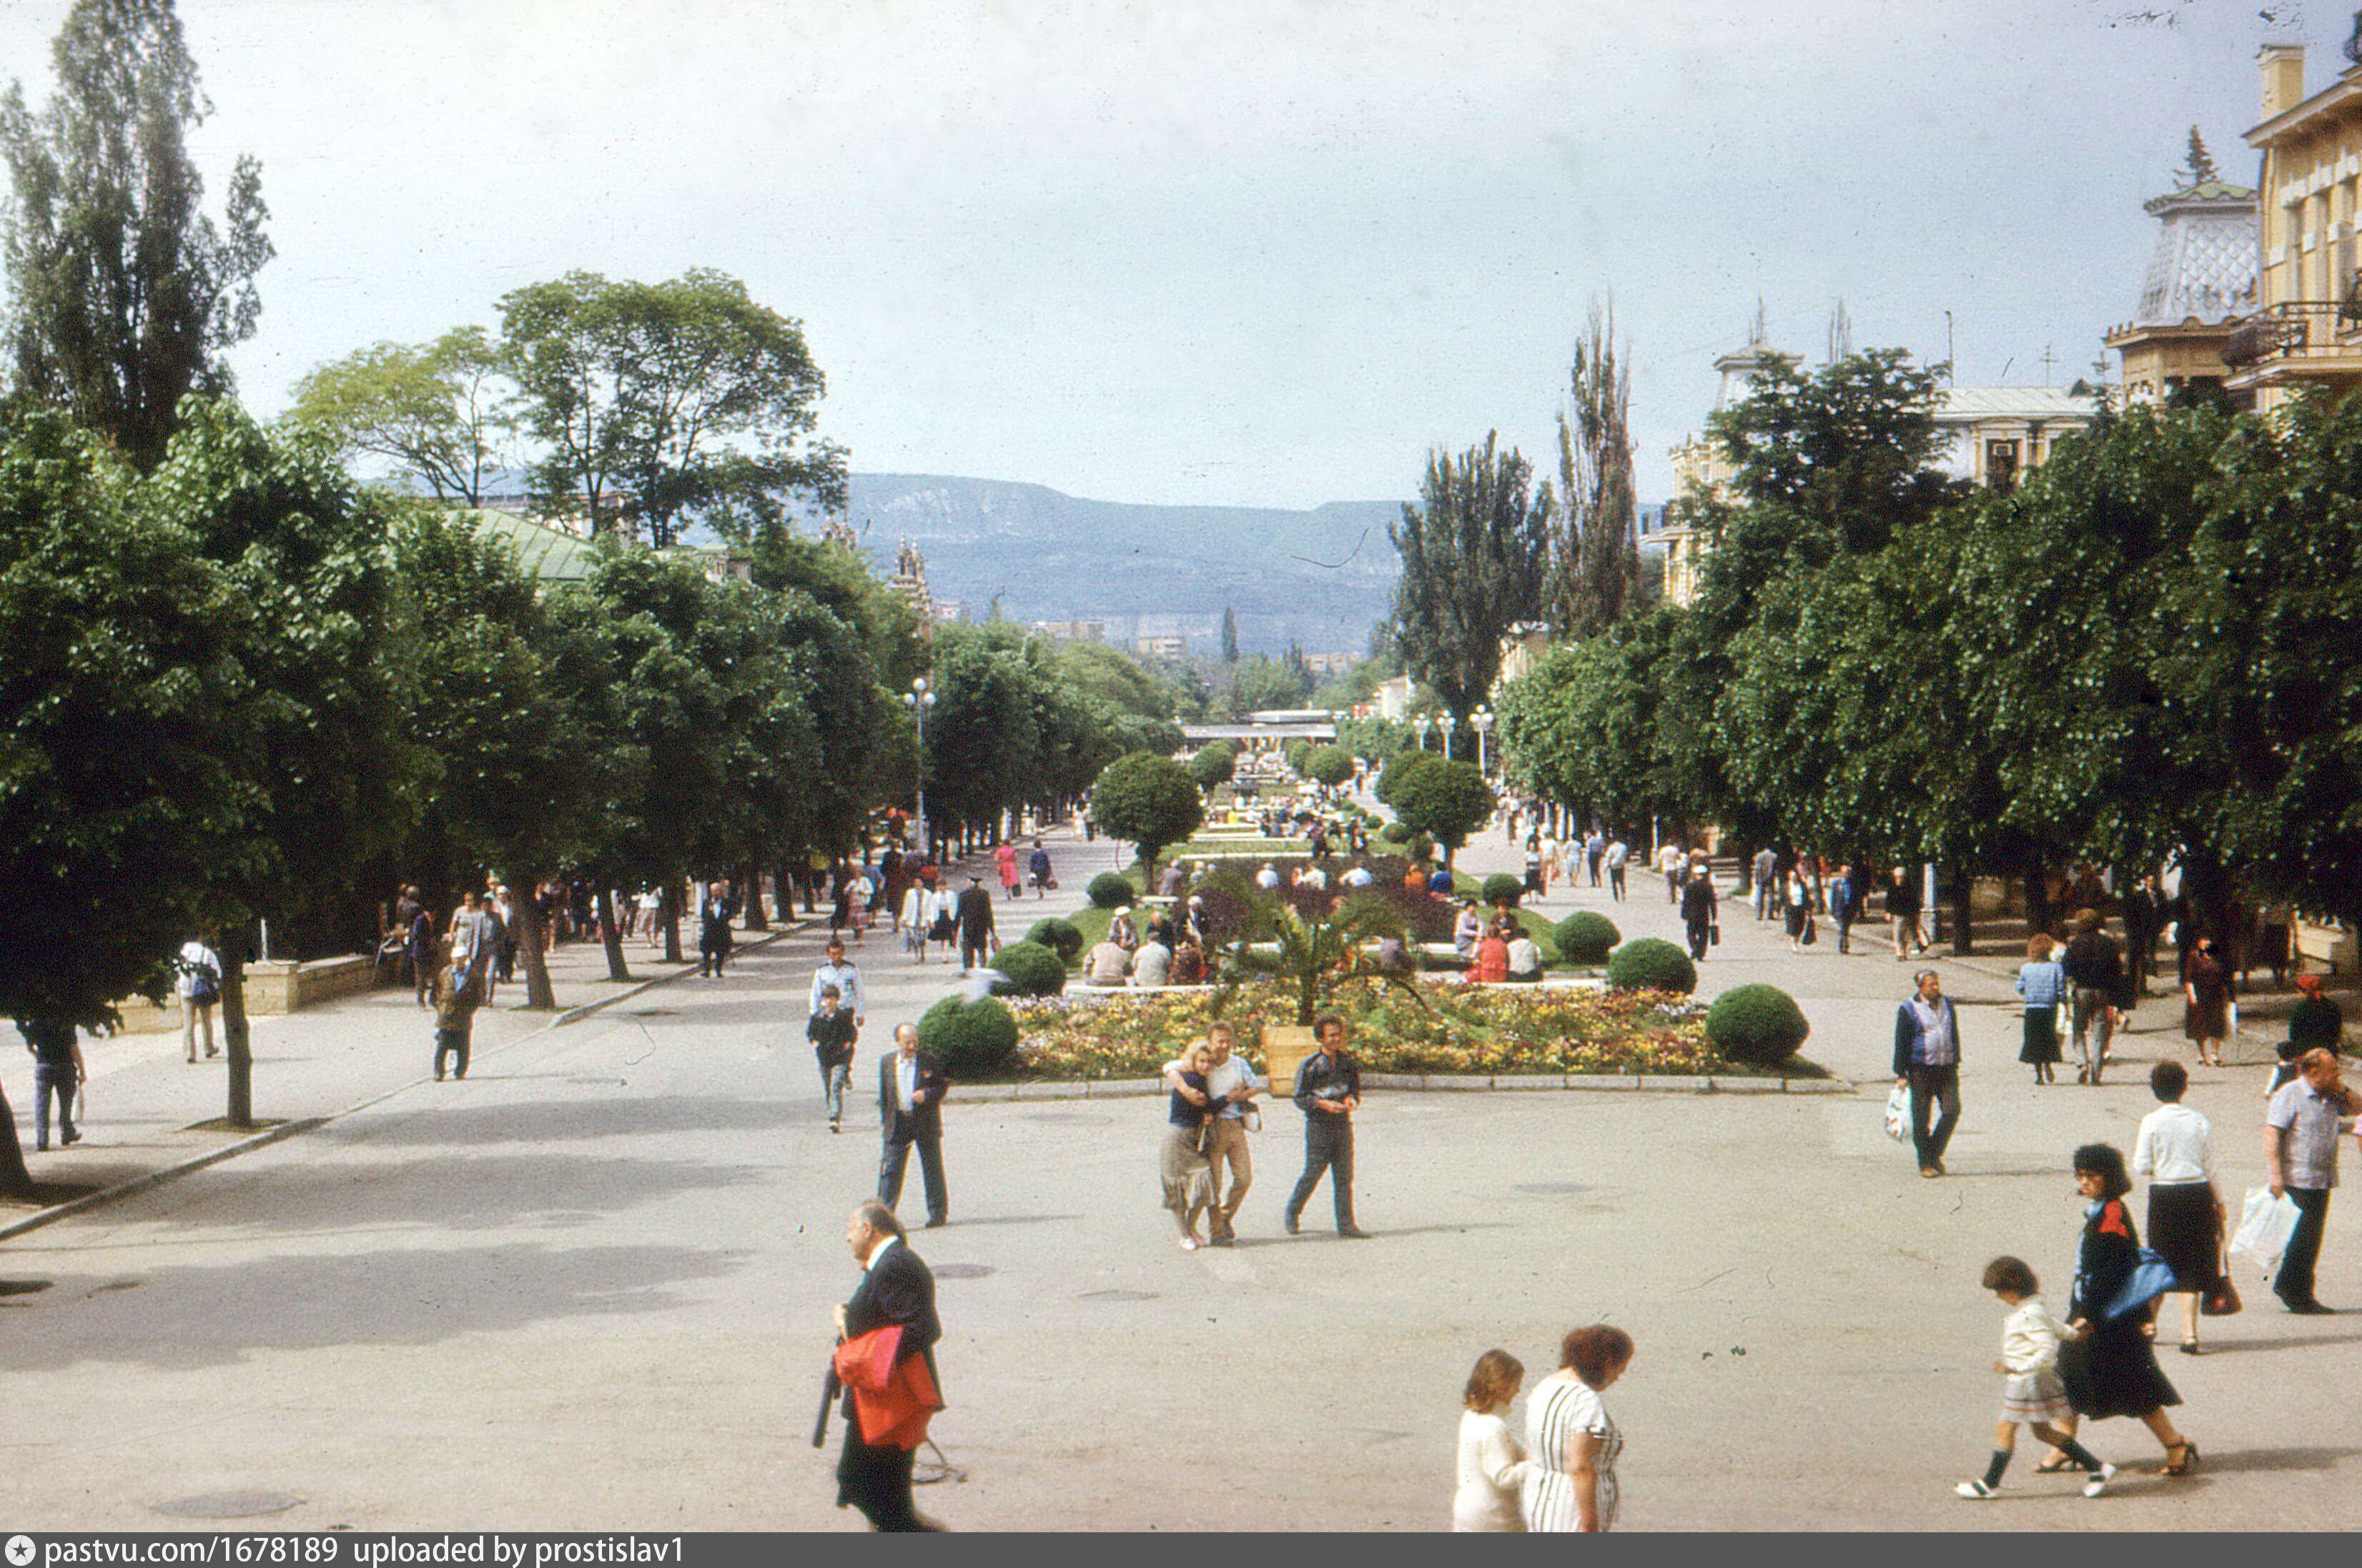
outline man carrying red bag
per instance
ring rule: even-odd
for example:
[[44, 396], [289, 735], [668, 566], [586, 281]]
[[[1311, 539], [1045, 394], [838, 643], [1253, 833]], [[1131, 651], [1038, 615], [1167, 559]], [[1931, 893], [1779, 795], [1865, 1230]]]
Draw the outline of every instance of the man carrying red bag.
[[932, 1414], [944, 1407], [932, 1351], [941, 1333], [931, 1271], [908, 1245], [904, 1228], [889, 1208], [873, 1200], [857, 1206], [849, 1218], [846, 1242], [866, 1275], [850, 1300], [833, 1310], [839, 1338], [832, 1370], [844, 1388], [842, 1409], [846, 1436], [838, 1468], [839, 1507], [857, 1507], [877, 1531], [922, 1531], [939, 1528], [915, 1512], [911, 1488], [915, 1448], [925, 1440]]

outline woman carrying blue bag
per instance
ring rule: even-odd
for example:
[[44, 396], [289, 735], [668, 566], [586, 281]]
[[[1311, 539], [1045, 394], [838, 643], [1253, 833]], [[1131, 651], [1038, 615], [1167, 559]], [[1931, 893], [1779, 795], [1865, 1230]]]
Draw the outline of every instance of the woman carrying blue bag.
[[2158, 1474], [2169, 1476], [2186, 1475], [2200, 1458], [2197, 1447], [2180, 1433], [2166, 1409], [2181, 1401], [2158, 1365], [2146, 1329], [2158, 1298], [2175, 1284], [2172, 1267], [2140, 1245], [2124, 1198], [2132, 1186], [2121, 1151], [2107, 1144], [2091, 1144], [2077, 1148], [2072, 1158], [2078, 1192], [2088, 1203], [2068, 1319], [2077, 1337], [2061, 1346], [2058, 1369], [2074, 1410], [2086, 1420], [2125, 1416], [2139, 1418], [2165, 1447], [2167, 1463]]

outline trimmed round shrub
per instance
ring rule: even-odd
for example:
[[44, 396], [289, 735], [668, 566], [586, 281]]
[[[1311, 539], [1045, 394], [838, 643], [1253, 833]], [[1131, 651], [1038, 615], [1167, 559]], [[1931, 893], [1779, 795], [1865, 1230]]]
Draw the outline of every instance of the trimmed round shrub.
[[992, 995], [1049, 996], [1062, 993], [1067, 978], [1066, 963], [1052, 947], [1028, 940], [1004, 945], [991, 961], [990, 967], [1000, 976], [991, 983]]
[[923, 1014], [918, 1024], [921, 1047], [940, 1060], [946, 1074], [954, 1079], [997, 1071], [1005, 1067], [1014, 1053], [1019, 1038], [1017, 1021], [1005, 1004], [990, 996], [967, 1004], [957, 994], [943, 998]]
[[1506, 873], [1495, 873], [1485, 878], [1481, 890], [1481, 900], [1487, 907], [1506, 904], [1515, 907], [1520, 901], [1526, 887], [1522, 878]]
[[1595, 911], [1582, 910], [1570, 915], [1555, 927], [1553, 941], [1562, 961], [1577, 964], [1604, 964], [1622, 938], [1619, 930], [1608, 917]]
[[1793, 1056], [1809, 1036], [1809, 1024], [1793, 997], [1776, 986], [1752, 982], [1722, 993], [1709, 1007], [1705, 1022], [1705, 1036], [1722, 1056], [1731, 1060], [1773, 1067]]
[[1116, 872], [1102, 872], [1093, 878], [1087, 887], [1087, 896], [1090, 904], [1098, 907], [1111, 909], [1127, 906], [1135, 902], [1135, 892], [1128, 880]]
[[1413, 860], [1427, 861], [1433, 858], [1436, 847], [1435, 840], [1429, 835], [1423, 832], [1416, 832], [1404, 844], [1405, 853]]
[[1695, 967], [1685, 949], [1674, 943], [1657, 938], [1641, 938], [1617, 948], [1609, 958], [1606, 978], [1610, 987], [1619, 990], [1658, 990], [1687, 995], [1694, 990], [1697, 978]]
[[1082, 932], [1073, 923], [1059, 917], [1050, 917], [1036, 922], [1025, 934], [1023, 941], [1029, 944], [1038, 944], [1053, 950], [1064, 960], [1070, 962], [1080, 954], [1083, 945]]
[[1387, 821], [1378, 828], [1377, 837], [1385, 842], [1399, 845], [1407, 843], [1412, 836], [1412, 830], [1400, 821]]

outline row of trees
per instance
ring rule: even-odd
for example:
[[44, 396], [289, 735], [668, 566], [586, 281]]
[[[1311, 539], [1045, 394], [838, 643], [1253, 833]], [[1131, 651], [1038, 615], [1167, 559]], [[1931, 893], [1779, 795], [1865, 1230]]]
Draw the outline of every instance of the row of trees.
[[2235, 896], [2277, 897], [2353, 922], [2362, 916], [2362, 676], [2345, 652], [2362, 598], [2362, 407], [2315, 396], [2267, 419], [2202, 405], [2106, 412], [2015, 490], [1968, 490], [1938, 472], [1935, 377], [1891, 349], [1848, 356], [1811, 374], [1783, 361], [1713, 427], [1736, 473], [1730, 504], [1702, 504], [1699, 518], [1716, 540], [1692, 608], [1659, 608], [1562, 645], [1496, 703], [1509, 766], [1553, 800], [1617, 817], [1720, 822], [1747, 847], [1775, 841], [1937, 863], [1948, 871], [1965, 943], [1969, 879], [1979, 874], [2023, 877], [2036, 918], [2046, 916], [2043, 872], [2079, 860], [2138, 869], [2178, 855], [2201, 916], [2224, 931]]

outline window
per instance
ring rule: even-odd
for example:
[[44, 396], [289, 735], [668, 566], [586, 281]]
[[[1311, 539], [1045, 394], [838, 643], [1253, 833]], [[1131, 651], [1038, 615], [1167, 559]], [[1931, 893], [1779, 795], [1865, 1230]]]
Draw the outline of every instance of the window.
[[2015, 440], [1988, 440], [1985, 444], [1985, 477], [1989, 488], [2004, 490], [2014, 489], [2020, 464], [2020, 443]]

